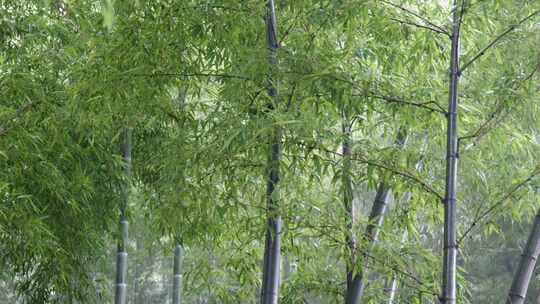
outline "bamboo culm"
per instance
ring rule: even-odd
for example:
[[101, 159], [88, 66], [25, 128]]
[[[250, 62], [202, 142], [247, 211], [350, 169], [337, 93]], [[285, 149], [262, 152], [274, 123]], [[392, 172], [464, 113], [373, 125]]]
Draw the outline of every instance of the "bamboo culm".
[[[363, 236], [363, 240], [367, 247], [365, 251], [369, 252], [371, 248], [377, 241], [379, 232], [379, 228], [383, 223], [388, 204], [389, 195], [391, 191], [390, 187], [385, 181], [381, 181], [378, 186], [376, 194], [369, 217], [369, 221]], [[345, 304], [359, 304], [364, 293], [365, 285], [365, 278], [364, 274], [365, 270], [365, 262], [357, 271], [353, 277], [350, 269], [347, 270], [347, 287]], [[397, 136], [396, 143], [399, 149], [403, 148], [406, 142], [406, 133], [401, 129], [400, 129]], [[360, 259], [355, 256], [355, 264], [359, 263]], [[352, 275], [352, 282], [348, 281]], [[344, 148], [344, 156], [346, 155]], [[350, 155], [350, 151], [348, 151], [348, 155]]]
[[391, 281], [388, 293], [389, 293], [388, 300], [387, 304], [393, 304], [396, 297], [397, 289], [397, 277], [395, 276], [393, 276]]
[[[183, 275], [182, 271], [183, 253], [183, 249], [182, 245], [178, 242], [175, 247], [174, 253], [173, 264], [173, 273], [172, 296], [172, 304], [181, 304], [182, 300], [182, 287]], [[187, 92], [187, 87], [180, 87], [179, 90], [179, 94], [177, 99], [180, 110], [184, 111], [185, 107]], [[184, 130], [185, 124], [185, 119], [180, 120], [180, 128]], [[183, 179], [184, 177], [183, 171], [181, 175]]]
[[346, 221], [347, 230], [346, 233], [346, 240], [350, 256], [349, 260], [346, 263], [346, 289], [345, 300], [347, 304], [349, 292], [353, 288], [354, 274], [354, 266], [356, 259], [356, 240], [353, 229], [356, 224], [356, 219], [353, 201], [353, 189], [351, 177], [351, 125], [345, 109], [343, 109], [342, 118], [342, 153], [343, 157], [342, 162], [342, 176], [343, 198], [343, 205], [347, 216]]
[[182, 304], [182, 281], [183, 277], [182, 273], [183, 251], [182, 246], [178, 244], [175, 249], [174, 253], [173, 270], [173, 280], [172, 303], [175, 304]]
[[449, 99], [447, 117], [447, 142], [446, 165], [446, 176], [444, 206], [444, 246], [443, 269], [441, 303], [446, 304], [456, 304], [456, 266], [457, 254], [456, 231], [456, 204], [457, 182], [458, 146], [457, 123], [459, 71], [460, 23], [461, 25], [461, 11], [458, 6], [458, 1], [455, 0], [453, 4], [453, 20], [451, 40], [451, 49], [449, 93]]
[[126, 216], [126, 212], [129, 196], [129, 182], [131, 174], [131, 152], [132, 148], [131, 137], [131, 129], [127, 128], [123, 130], [123, 138], [121, 146], [121, 150], [124, 166], [124, 173], [126, 182], [123, 186], [122, 193], [123, 193], [122, 202], [120, 208], [120, 219], [119, 223], [120, 233], [120, 238], [118, 242], [116, 269], [115, 296], [115, 304], [125, 304], [127, 300], [127, 260], [128, 256], [127, 252], [128, 228], [129, 228]]
[[526, 298], [528, 288], [532, 275], [533, 275], [537, 259], [540, 253], [540, 208], [537, 213], [530, 233], [527, 242], [520, 260], [519, 265], [514, 275], [513, 281], [507, 299], [506, 304], [523, 304]]
[[[382, 224], [385, 213], [388, 205], [389, 189], [384, 183], [380, 183], [378, 188], [373, 206], [369, 218], [369, 223], [366, 229], [366, 232], [363, 240], [370, 244], [367, 246], [370, 247], [376, 242], [378, 235], [378, 227]], [[354, 276], [350, 288], [348, 288], [347, 293], [346, 304], [359, 304], [364, 292], [365, 285], [364, 274], [364, 267], [360, 267]]]
[[[393, 304], [396, 297], [398, 285], [397, 282], [397, 277], [398, 276], [394, 275], [390, 284], [389, 294], [388, 299], [388, 304]], [[412, 197], [412, 192], [405, 192], [401, 201], [402, 206], [408, 205]], [[421, 172], [423, 167], [422, 156], [419, 161], [416, 163], [415, 168], [416, 172]], [[405, 230], [402, 235], [401, 244], [405, 243], [407, 239], [407, 230]], [[427, 132], [424, 136], [424, 144], [426, 147], [428, 136], [427, 138]]]
[[[393, 304], [396, 297], [398, 286], [397, 274], [394, 274], [391, 281], [390, 286], [388, 293], [389, 293], [388, 298], [388, 304]], [[410, 192], [406, 192], [402, 201], [402, 205], [407, 205], [409, 202], [411, 198], [411, 194]], [[405, 243], [407, 239], [407, 231], [405, 230], [402, 235], [401, 244]], [[421, 166], [418, 162], [417, 167]]]
[[[268, 179], [266, 196], [267, 206], [267, 224], [263, 266], [263, 274], [261, 292], [261, 304], [277, 304], [279, 296], [280, 273], [281, 253], [281, 218], [279, 214], [279, 192], [278, 187], [280, 176], [279, 170], [281, 155], [281, 131], [279, 126], [274, 125], [271, 132], [269, 147], [268, 172]], [[269, 58], [271, 70], [276, 69], [278, 64], [277, 59], [277, 51], [279, 47], [277, 37], [277, 26], [274, 2], [273, 0], [268, 0], [267, 4], [266, 23], [267, 42], [269, 51]], [[276, 109], [278, 100], [278, 91], [276, 86], [271, 77], [269, 77], [268, 90], [268, 94], [271, 98], [273, 103], [269, 105], [269, 110]]]

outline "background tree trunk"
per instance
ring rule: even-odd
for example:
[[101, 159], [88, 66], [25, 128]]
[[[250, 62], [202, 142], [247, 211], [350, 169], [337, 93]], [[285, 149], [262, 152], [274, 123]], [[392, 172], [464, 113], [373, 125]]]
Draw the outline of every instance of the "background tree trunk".
[[[137, 304], [143, 304], [143, 290], [142, 286], [143, 286], [141, 279], [144, 266], [143, 264], [137, 261], [136, 263], [134, 272], [135, 272], [133, 280], [132, 279], [133, 285], [133, 290], [132, 303]], [[136, 234], [135, 238], [136, 246], [136, 252], [137, 256], [136, 261], [141, 254], [140, 253], [144, 251], [143, 246], [143, 242], [140, 235]]]
[[393, 304], [396, 296], [397, 290], [397, 278], [395, 275], [393, 276], [388, 288], [388, 295], [389, 293], [388, 300], [387, 304]]
[[178, 244], [175, 249], [174, 255], [173, 274], [173, 280], [172, 303], [175, 304], [181, 304], [182, 300], [181, 301], [182, 292], [181, 294], [182, 282], [182, 269], [183, 251], [181, 245]]
[[132, 147], [131, 138], [131, 129], [127, 128], [123, 130], [123, 141], [121, 145], [121, 151], [124, 163], [124, 172], [126, 180], [125, 184], [123, 187], [123, 199], [120, 208], [120, 239], [118, 243], [116, 276], [115, 293], [115, 304], [125, 304], [127, 299], [127, 254], [128, 226], [128, 222], [126, 216], [126, 212], [129, 196], [129, 189], [130, 185], [129, 181], [131, 174], [131, 151]]
[[[383, 223], [388, 204], [388, 200], [391, 189], [385, 181], [381, 181], [378, 186], [376, 195], [370, 213], [367, 226], [363, 238], [363, 240], [366, 245], [365, 251], [369, 252], [371, 248], [378, 238], [379, 228]], [[347, 281], [346, 304], [355, 304], [359, 303], [364, 293], [365, 283], [364, 275], [365, 271], [365, 261], [364, 263], [352, 278], [352, 271], [348, 270], [347, 275]], [[401, 129], [400, 129], [397, 136], [396, 143], [399, 148], [402, 149], [406, 142], [406, 133]], [[357, 265], [360, 260], [355, 255], [353, 262]], [[345, 156], [345, 146], [344, 144], [344, 158]], [[351, 275], [352, 279], [352, 282], [349, 281]], [[347, 154], [350, 155], [350, 149]]]
[[537, 213], [527, 242], [520, 260], [519, 265], [515, 273], [506, 304], [521, 304], [525, 301], [529, 284], [535, 268], [537, 258], [540, 253], [540, 208]]

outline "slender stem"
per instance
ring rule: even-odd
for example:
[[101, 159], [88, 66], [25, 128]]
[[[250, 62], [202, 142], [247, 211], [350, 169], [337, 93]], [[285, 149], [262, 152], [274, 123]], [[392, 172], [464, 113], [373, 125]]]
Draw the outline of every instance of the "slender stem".
[[118, 243], [116, 276], [115, 293], [115, 304], [125, 304], [127, 300], [127, 259], [128, 255], [127, 252], [128, 228], [128, 222], [126, 217], [126, 213], [129, 197], [129, 186], [130, 188], [129, 180], [131, 176], [131, 152], [132, 148], [131, 137], [131, 129], [125, 128], [123, 131], [123, 141], [121, 145], [121, 149], [124, 165], [124, 173], [126, 181], [122, 188], [123, 197], [120, 209], [120, 238]]
[[512, 285], [509, 292], [506, 304], [523, 304], [526, 298], [528, 288], [532, 275], [533, 275], [537, 259], [540, 253], [540, 208], [537, 213], [525, 248], [514, 276]]
[[177, 244], [175, 248], [174, 254], [173, 271], [173, 280], [172, 303], [175, 304], [182, 304], [182, 297], [181, 299], [182, 294], [181, 289], [182, 291], [182, 280], [183, 276], [182, 274], [182, 270], [183, 250], [181, 245]]
[[397, 277], [394, 275], [390, 284], [388, 302], [386, 303], [390, 304], [393, 304], [396, 297], [397, 291]]
[[[382, 225], [387, 208], [389, 195], [391, 190], [388, 184], [383, 179], [379, 184], [369, 217], [369, 221], [363, 236], [363, 241], [366, 245], [362, 255], [370, 254], [373, 245], [377, 242], [380, 225]], [[364, 294], [365, 284], [364, 273], [366, 272], [367, 264], [364, 260], [363, 265], [358, 265], [361, 262], [356, 256], [354, 262], [358, 267], [356, 274], [353, 276], [352, 281], [347, 287], [346, 298], [346, 304], [355, 304], [359, 303]], [[400, 149], [404, 147], [406, 140], [406, 132], [400, 129], [396, 140], [397, 144]]]
[[447, 132], [446, 181], [444, 205], [444, 248], [443, 273], [441, 303], [446, 304], [456, 304], [456, 265], [457, 255], [456, 232], [457, 170], [458, 156], [457, 115], [458, 103], [459, 59], [460, 25], [461, 17], [458, 8], [458, 0], [455, 0], [453, 6], [453, 26], [451, 40], [450, 82], [449, 85], [449, 100], [447, 118]]
[[[394, 274], [391, 281], [389, 293], [388, 304], [393, 304], [397, 293], [398, 284], [397, 279], [397, 274]], [[401, 202], [402, 205], [408, 205], [410, 201], [412, 196], [412, 192], [406, 192], [403, 196], [403, 198]], [[417, 171], [421, 171], [423, 166], [422, 159], [422, 158], [416, 163], [415, 168]], [[405, 242], [407, 238], [407, 231], [405, 230], [402, 235], [401, 244], [405, 243]]]
[[347, 228], [346, 233], [346, 240], [350, 257], [346, 262], [346, 276], [347, 290], [345, 302], [348, 303], [349, 294], [353, 287], [354, 281], [354, 265], [356, 261], [356, 254], [357, 246], [353, 228], [356, 224], [355, 212], [353, 202], [353, 189], [351, 177], [351, 123], [349, 119], [347, 111], [344, 106], [342, 113], [342, 134], [343, 138], [342, 143], [342, 176], [343, 198], [343, 203], [347, 218], [346, 219], [346, 224]]
[[[268, 178], [266, 198], [267, 202], [267, 226], [264, 257], [262, 286], [261, 291], [261, 304], [277, 304], [279, 297], [280, 269], [281, 257], [281, 218], [279, 214], [279, 192], [278, 187], [280, 176], [279, 168], [280, 164], [282, 146], [281, 141], [281, 129], [279, 125], [274, 124], [270, 138], [269, 147], [270, 152], [268, 162]], [[266, 27], [268, 48], [270, 53], [270, 65], [272, 70], [277, 69], [277, 51], [279, 47], [277, 37], [277, 26], [274, 2], [273, 0], [268, 0], [267, 4]], [[278, 95], [277, 87], [269, 76], [268, 93], [272, 100], [272, 104], [269, 104], [269, 110], [273, 110], [277, 109]]]

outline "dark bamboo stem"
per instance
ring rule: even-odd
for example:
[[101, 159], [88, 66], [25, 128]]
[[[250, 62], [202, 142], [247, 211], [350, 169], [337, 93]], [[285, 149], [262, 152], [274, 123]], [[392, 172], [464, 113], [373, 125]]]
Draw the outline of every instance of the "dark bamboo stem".
[[540, 208], [536, 215], [527, 243], [520, 260], [519, 265], [514, 275], [513, 282], [510, 289], [506, 303], [507, 304], [523, 304], [526, 298], [528, 288], [532, 275], [533, 275], [537, 259], [540, 253]]
[[458, 147], [457, 124], [458, 95], [459, 71], [459, 54], [461, 11], [458, 6], [458, 0], [455, 0], [453, 7], [453, 22], [451, 40], [450, 82], [449, 85], [449, 100], [447, 118], [447, 148], [446, 179], [444, 205], [444, 244], [443, 275], [441, 303], [448, 304], [456, 304], [456, 265], [457, 255], [456, 232], [456, 204], [457, 182]]
[[343, 198], [343, 203], [347, 218], [346, 219], [346, 240], [350, 257], [346, 262], [346, 287], [345, 302], [348, 303], [351, 291], [354, 287], [354, 267], [356, 260], [357, 242], [353, 228], [356, 224], [356, 214], [353, 203], [353, 189], [351, 177], [351, 124], [346, 109], [343, 109], [342, 114], [342, 176]]
[[[384, 180], [379, 183], [376, 194], [369, 217], [369, 221], [363, 236], [363, 241], [366, 245], [366, 249], [362, 252], [369, 254], [373, 246], [377, 241], [380, 228], [383, 223], [388, 204], [389, 195], [391, 191], [389, 184]], [[361, 262], [358, 257], [354, 256], [354, 265], [357, 266], [357, 270], [350, 283], [348, 280], [345, 304], [358, 304], [363, 296], [365, 287], [365, 275], [364, 275], [366, 267], [365, 263], [359, 267], [357, 265]], [[406, 132], [400, 129], [397, 136], [396, 143], [399, 148], [402, 149], [406, 142]], [[344, 150], [344, 156], [346, 155]]]
[[[272, 129], [272, 133], [270, 137], [268, 167], [268, 178], [266, 198], [267, 202], [267, 226], [264, 255], [263, 274], [261, 293], [261, 304], [277, 304], [279, 296], [280, 270], [281, 256], [281, 217], [279, 214], [279, 196], [278, 185], [280, 177], [279, 171], [282, 147], [281, 140], [281, 128], [275, 124]], [[267, 43], [270, 55], [269, 58], [271, 70], [275, 70], [278, 64], [277, 59], [277, 51], [279, 47], [277, 37], [277, 26], [274, 2], [273, 0], [268, 0], [267, 5], [266, 25], [267, 39]], [[272, 100], [268, 110], [274, 110], [277, 108], [278, 96], [278, 91], [276, 86], [271, 77], [269, 77], [268, 93]]]

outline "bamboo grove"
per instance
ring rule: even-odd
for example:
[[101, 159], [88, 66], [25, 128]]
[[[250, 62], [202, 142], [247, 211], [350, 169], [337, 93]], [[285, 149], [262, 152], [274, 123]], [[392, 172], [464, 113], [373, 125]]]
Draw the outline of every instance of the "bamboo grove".
[[535, 268], [540, 249], [540, 133], [540, 2], [533, 0], [361, 0], [158, 0], [152, 1], [0, 0], [0, 292], [5, 303], [262, 303], [391, 303], [540, 303], [540, 286]]

